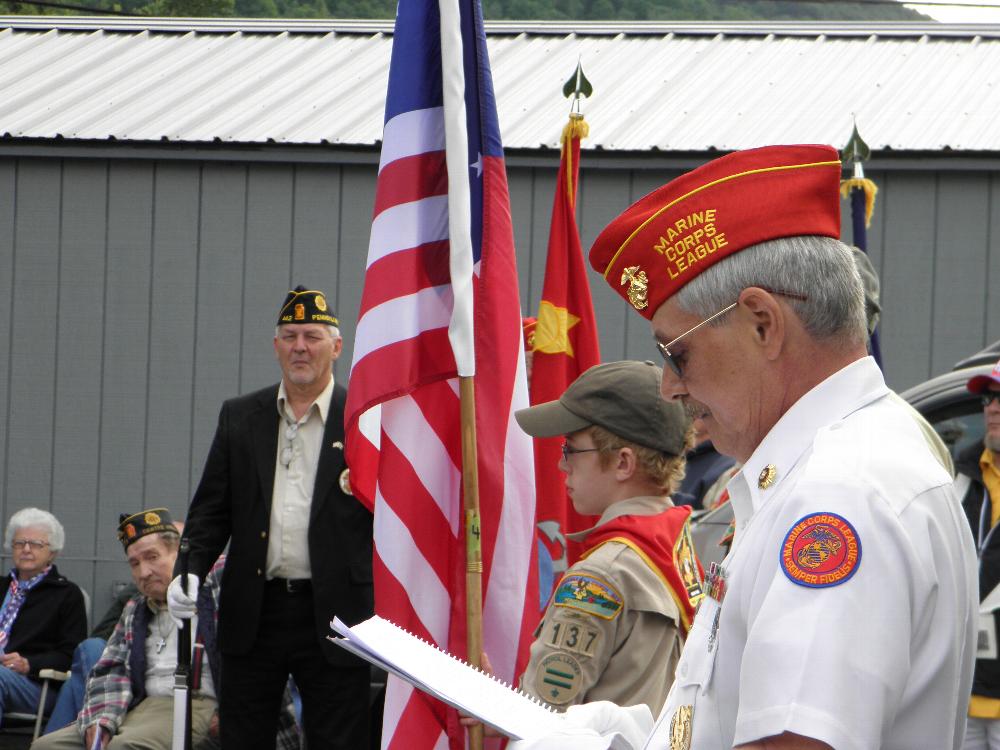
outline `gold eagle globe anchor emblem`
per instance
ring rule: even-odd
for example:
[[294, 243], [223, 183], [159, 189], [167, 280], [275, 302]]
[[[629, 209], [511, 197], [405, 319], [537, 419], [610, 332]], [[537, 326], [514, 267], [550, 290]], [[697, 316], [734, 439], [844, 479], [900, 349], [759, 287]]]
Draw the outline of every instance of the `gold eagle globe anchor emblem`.
[[648, 306], [648, 278], [644, 271], [640, 269], [639, 265], [627, 267], [623, 270], [620, 282], [621, 285], [629, 284], [627, 291], [629, 302], [633, 305], [636, 310], [642, 310]]

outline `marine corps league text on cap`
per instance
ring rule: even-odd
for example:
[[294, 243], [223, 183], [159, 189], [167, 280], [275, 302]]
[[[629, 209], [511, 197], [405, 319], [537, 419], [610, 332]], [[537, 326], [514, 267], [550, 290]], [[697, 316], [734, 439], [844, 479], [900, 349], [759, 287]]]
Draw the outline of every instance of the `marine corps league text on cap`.
[[591, 248], [589, 258], [593, 268], [604, 275], [607, 282], [643, 316], [649, 319], [662, 303], [712, 264], [739, 250], [767, 240], [802, 235], [840, 236], [840, 188], [841, 164], [836, 149], [821, 145], [773, 146], [737, 152], [712, 161], [664, 185], [633, 204], [602, 231]]
[[288, 292], [280, 310], [277, 325], [319, 323], [339, 327], [338, 319], [329, 311], [324, 293], [320, 291], [307, 289], [300, 285]]

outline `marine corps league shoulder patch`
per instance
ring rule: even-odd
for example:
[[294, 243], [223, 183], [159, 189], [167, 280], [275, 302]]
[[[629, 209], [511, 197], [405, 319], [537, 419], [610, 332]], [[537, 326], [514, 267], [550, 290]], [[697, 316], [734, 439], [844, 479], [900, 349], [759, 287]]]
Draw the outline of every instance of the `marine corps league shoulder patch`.
[[614, 587], [597, 577], [576, 574], [567, 576], [561, 580], [554, 594], [554, 605], [575, 609], [605, 619], [613, 619], [619, 615], [623, 605], [623, 597]]
[[845, 582], [851, 578], [859, 566], [862, 553], [861, 542], [853, 526], [841, 516], [831, 513], [813, 513], [802, 518], [793, 525], [787, 534], [779, 551], [779, 563], [785, 574], [792, 582], [805, 587], [816, 588], [831, 587]]

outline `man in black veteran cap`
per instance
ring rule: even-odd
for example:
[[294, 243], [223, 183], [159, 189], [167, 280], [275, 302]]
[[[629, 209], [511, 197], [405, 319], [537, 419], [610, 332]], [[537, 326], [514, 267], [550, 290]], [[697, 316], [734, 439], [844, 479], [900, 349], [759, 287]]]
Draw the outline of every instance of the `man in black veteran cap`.
[[[312, 748], [357, 750], [368, 746], [368, 665], [326, 640], [334, 614], [352, 625], [372, 615], [372, 515], [350, 495], [343, 449], [344, 388], [333, 383], [332, 366], [343, 348], [337, 322], [322, 292], [300, 286], [289, 292], [279, 310], [273, 346], [283, 375], [279, 384], [224, 402], [200, 484], [193, 498], [184, 534], [191, 542], [190, 572], [200, 580], [229, 542], [220, 603], [219, 642], [225, 679], [220, 697], [221, 740], [224, 750], [273, 749], [276, 723], [286, 678], [292, 674], [302, 696], [304, 733]], [[182, 618], [192, 611], [193, 600], [183, 594], [178, 576], [170, 585], [170, 612]]]
[[605, 699], [623, 705], [646, 704], [652, 713], [658, 713], [667, 695], [685, 637], [702, 594], [702, 583], [689, 528], [690, 507], [674, 507], [669, 497], [683, 478], [686, 451], [692, 443], [689, 422], [680, 404], [663, 400], [658, 390], [663, 371], [650, 362], [622, 361], [593, 366], [577, 378], [559, 399], [518, 411], [515, 416], [522, 429], [534, 437], [566, 436], [559, 468], [565, 473], [567, 492], [579, 514], [601, 516], [596, 527], [569, 535], [587, 550], [559, 581], [534, 642], [521, 688], [558, 708]]

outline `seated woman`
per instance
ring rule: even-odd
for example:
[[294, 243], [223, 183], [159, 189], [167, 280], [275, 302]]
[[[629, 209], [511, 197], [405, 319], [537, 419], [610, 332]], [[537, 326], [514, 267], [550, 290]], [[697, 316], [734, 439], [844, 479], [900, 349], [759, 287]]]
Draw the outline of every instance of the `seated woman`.
[[[87, 625], [83, 594], [78, 587], [59, 573], [53, 562], [65, 541], [64, 528], [52, 514], [36, 508], [26, 508], [15, 513], [9, 520], [5, 535], [5, 548], [12, 551], [14, 565], [0, 610], [0, 719], [5, 712], [16, 711], [34, 712], [37, 708], [41, 687], [37, 674], [43, 669], [68, 670], [75, 645], [86, 637]], [[55, 690], [49, 694], [50, 704], [54, 703], [56, 695]]]

